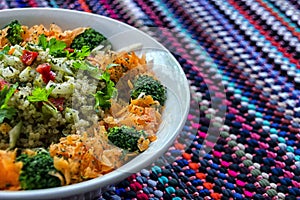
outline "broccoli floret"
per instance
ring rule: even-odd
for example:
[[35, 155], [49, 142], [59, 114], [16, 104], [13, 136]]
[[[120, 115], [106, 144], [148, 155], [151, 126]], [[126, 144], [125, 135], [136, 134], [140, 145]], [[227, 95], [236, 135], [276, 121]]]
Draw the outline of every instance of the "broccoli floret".
[[12, 45], [15, 45], [21, 43], [23, 40], [22, 36], [23, 30], [21, 24], [20, 25], [19, 21], [15, 20], [13, 21], [5, 27], [9, 27], [7, 31], [7, 35], [6, 37]]
[[155, 79], [151, 76], [147, 75], [140, 75], [134, 80], [133, 84], [133, 88], [130, 92], [130, 95], [132, 99], [134, 99], [138, 98], [141, 93], [152, 96], [152, 98], [160, 103], [160, 105], [164, 105], [165, 102], [167, 97], [166, 96], [167, 91], [165, 86], [162, 85], [160, 81]]
[[108, 139], [115, 145], [120, 148], [127, 150], [131, 152], [139, 151], [138, 145], [138, 141], [141, 137], [145, 137], [146, 135], [144, 131], [142, 130], [139, 131], [132, 127], [127, 126], [123, 125], [124, 126], [110, 128], [108, 132]]
[[53, 162], [53, 159], [48, 152], [44, 149], [39, 149], [36, 153], [35, 155], [30, 155], [23, 153], [17, 157], [17, 161], [21, 161], [23, 164], [19, 179], [21, 184], [21, 188], [25, 190], [38, 189], [49, 188], [61, 186], [61, 182], [59, 178], [53, 175], [54, 174], [59, 172], [55, 169]]
[[102, 34], [91, 28], [89, 28], [84, 31], [84, 32], [80, 34], [75, 37], [71, 44], [71, 48], [79, 50], [81, 50], [83, 46], [88, 46], [90, 50], [91, 50], [100, 45], [103, 41], [107, 40], [105, 36], [102, 35]]

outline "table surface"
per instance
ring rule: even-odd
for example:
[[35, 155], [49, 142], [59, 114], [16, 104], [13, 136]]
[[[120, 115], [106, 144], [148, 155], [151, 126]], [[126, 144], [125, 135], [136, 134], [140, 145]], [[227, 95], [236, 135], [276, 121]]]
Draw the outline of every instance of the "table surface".
[[88, 1], [56, 0], [14, 0], [10, 1], [0, 0], [0, 9], [31, 7], [56, 7], [84, 11], [106, 16], [124, 22], [141, 30], [152, 36], [168, 48], [179, 62], [190, 81], [192, 94], [191, 109], [185, 127], [169, 150], [153, 164], [115, 185], [108, 188], [98, 199], [216, 199], [286, 199], [291, 200], [300, 199], [300, 103], [299, 99], [300, 77], [300, 0], [294, 0], [169, 0], [132, 0], [116, 1], [92, 0]]

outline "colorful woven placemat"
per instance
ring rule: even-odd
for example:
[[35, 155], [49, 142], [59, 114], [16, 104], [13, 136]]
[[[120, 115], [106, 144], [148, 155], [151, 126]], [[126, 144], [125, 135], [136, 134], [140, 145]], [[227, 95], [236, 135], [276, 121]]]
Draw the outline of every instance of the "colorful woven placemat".
[[[299, 99], [300, 77], [300, 2], [296, 0], [179, 0], [132, 0], [116, 1], [92, 0], [88, 1], [52, 0], [16, 0], [10, 1], [0, 0], [0, 9], [23, 7], [57, 7], [85, 11], [107, 16], [119, 20], [136, 27], [154, 37], [170, 50], [182, 66], [191, 84], [192, 97], [191, 108], [186, 125], [172, 147], [155, 163], [106, 190], [99, 199], [171, 199], [175, 200], [186, 199], [268, 199], [280, 199], [295, 200], [300, 198], [300, 103]], [[224, 113], [224, 118], [218, 115]]]

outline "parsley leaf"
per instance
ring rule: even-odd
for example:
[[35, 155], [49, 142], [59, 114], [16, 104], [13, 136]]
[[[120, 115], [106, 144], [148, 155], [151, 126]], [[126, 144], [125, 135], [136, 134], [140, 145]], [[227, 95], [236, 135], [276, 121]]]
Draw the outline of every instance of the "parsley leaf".
[[86, 62], [83, 62], [77, 61], [72, 64], [72, 65], [74, 69], [88, 71], [92, 77], [97, 79], [101, 78], [100, 70], [96, 67]]
[[16, 113], [16, 109], [12, 107], [8, 106], [8, 103], [10, 99], [16, 90], [16, 89], [18, 86], [17, 82], [16, 84], [15, 84], [11, 86], [10, 87], [6, 86], [0, 91], [0, 123], [2, 123], [3, 122], [5, 118], [9, 119], [9, 120], [13, 118], [13, 117]]
[[44, 51], [45, 50], [48, 48], [48, 42], [46, 36], [43, 34], [39, 36], [39, 38], [38, 45], [42, 47]]
[[49, 42], [49, 51], [50, 55], [58, 55], [64, 52], [61, 51], [64, 51], [66, 47], [67, 46], [65, 42], [54, 39], [56, 38], [51, 38]]
[[108, 108], [112, 105], [111, 104], [110, 100], [116, 91], [115, 85], [113, 81], [110, 78], [110, 74], [106, 71], [101, 74], [100, 70], [97, 67], [93, 66], [86, 62], [74, 62], [73, 64], [73, 68], [90, 72], [92, 77], [98, 79], [103, 82], [105, 83], [105, 87], [103, 89], [99, 90], [94, 94], [93, 95], [95, 99], [95, 105], [94, 107], [96, 111], [97, 111], [99, 107], [104, 108]]
[[75, 60], [83, 60], [88, 56], [90, 55], [90, 48], [87, 46], [83, 46], [81, 49], [81, 50], [74, 49], [74, 52], [68, 54], [67, 57], [67, 58]]
[[51, 115], [56, 117], [58, 112], [57, 108], [55, 106], [52, 102], [49, 101], [49, 96], [54, 88], [55, 88], [55, 86], [51, 86], [48, 90], [45, 88], [40, 88], [36, 87], [32, 92], [32, 95], [27, 97], [27, 99], [31, 102], [42, 102], [42, 113], [45, 115], [43, 116], [47, 116]]
[[88, 64], [87, 64], [83, 62], [74, 62], [72, 65], [74, 69], [84, 70], [88, 70], [89, 68]]
[[90, 55], [90, 49], [88, 46], [84, 46], [79, 50], [75, 49], [73, 53], [72, 51], [71, 53], [66, 49], [67, 45], [65, 42], [52, 38], [48, 41], [47, 42], [47, 37], [43, 34], [42, 33], [39, 37], [38, 46], [41, 46], [45, 51], [48, 47], [49, 49], [49, 54], [55, 57], [67, 57], [68, 59], [79, 60], [83, 60], [88, 56]]
[[90, 55], [90, 48], [87, 46], [83, 46], [81, 50], [79, 51], [77, 51], [76, 56], [77, 54], [77, 58], [81, 60]]
[[95, 108], [97, 111], [98, 107], [100, 107], [105, 109], [106, 108], [110, 108], [111, 104], [110, 100], [116, 91], [115, 85], [113, 81], [110, 80], [110, 75], [108, 72], [104, 72], [100, 78], [100, 80], [104, 81], [106, 85], [102, 90], [98, 91], [94, 94], [93, 95], [95, 98]]
[[9, 46], [5, 46], [0, 52], [0, 59], [3, 59], [5, 54], [6, 55], [7, 55], [10, 49], [10, 47]]
[[45, 51], [48, 47], [49, 49], [49, 54], [55, 57], [65, 56], [66, 54], [66, 49], [65, 51], [66, 46], [67, 46], [65, 42], [58, 40], [54, 38], [51, 38], [48, 42], [46, 36], [43, 34], [42, 33], [39, 37], [38, 45], [41, 46]]
[[52, 88], [51, 86], [49, 90], [48, 90], [45, 88], [37, 88], [39, 87], [34, 88], [33, 92], [32, 90], [32, 95], [27, 97], [27, 99], [31, 102], [47, 102], [48, 100], [48, 98], [54, 88], [54, 85]]

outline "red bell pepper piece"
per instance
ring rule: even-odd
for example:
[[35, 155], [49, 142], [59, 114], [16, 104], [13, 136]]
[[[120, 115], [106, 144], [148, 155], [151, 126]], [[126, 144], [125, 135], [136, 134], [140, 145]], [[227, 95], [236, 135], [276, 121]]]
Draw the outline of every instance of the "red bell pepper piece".
[[21, 61], [27, 66], [31, 65], [34, 62], [38, 55], [38, 52], [35, 52], [27, 50], [23, 50], [21, 58]]
[[36, 69], [36, 71], [42, 75], [42, 78], [45, 83], [47, 83], [51, 80], [53, 81], [55, 80], [55, 76], [56, 76], [54, 72], [52, 71], [51, 70], [51, 65], [48, 63], [42, 63], [44, 64], [40, 64]]

